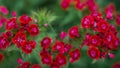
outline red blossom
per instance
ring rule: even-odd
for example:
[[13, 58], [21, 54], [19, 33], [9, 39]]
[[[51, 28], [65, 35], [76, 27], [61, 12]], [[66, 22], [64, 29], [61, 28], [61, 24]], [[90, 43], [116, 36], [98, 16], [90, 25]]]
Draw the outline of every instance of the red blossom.
[[4, 50], [5, 49], [9, 46], [9, 42], [7, 38], [3, 36], [0, 36], [0, 49]]
[[23, 41], [24, 43], [26, 40], [26, 35], [23, 31], [19, 31], [19, 33], [18, 31], [14, 37], [13, 36], [12, 42], [18, 46], [16, 47], [21, 47]]
[[70, 28], [68, 32], [70, 38], [80, 37], [79, 36], [79, 30], [78, 26], [74, 26]]
[[43, 54], [42, 56], [41, 54], [41, 60], [43, 64], [45, 64], [50, 65], [52, 62], [52, 56], [47, 54]]
[[97, 25], [97, 31], [100, 32], [104, 32], [108, 31], [109, 26], [108, 22], [107, 22], [103, 20], [102, 20], [98, 22]]
[[33, 63], [32, 68], [40, 68], [42, 67], [38, 64], [34, 64]]
[[12, 18], [10, 18], [6, 23], [6, 30], [10, 30], [16, 28], [17, 28], [16, 18], [14, 17]]
[[65, 10], [67, 10], [69, 8], [71, 0], [62, 0], [60, 4], [61, 8]]
[[38, 27], [37, 24], [31, 24], [28, 29], [28, 33], [29, 32], [31, 36], [35, 36], [39, 34], [39, 32], [40, 32]]
[[55, 62], [53, 62], [50, 66], [50, 68], [60, 68], [59, 64], [58, 64]]
[[24, 62], [21, 64], [21, 68], [30, 68], [30, 63], [28, 62]]
[[29, 41], [27, 42], [28, 41], [22, 43], [22, 51], [27, 54], [33, 53], [32, 52], [33, 50], [36, 46], [36, 42], [34, 41]]
[[52, 42], [52, 39], [49, 37], [44, 37], [40, 43], [40, 45], [44, 48], [48, 48]]
[[21, 24], [30, 24], [28, 23], [32, 22], [32, 18], [26, 15], [22, 15], [22, 17], [21, 15], [19, 19], [20, 23]]
[[61, 66], [66, 65], [67, 61], [66, 58], [67, 57], [62, 54], [57, 54], [55, 61], [57, 63]]
[[92, 46], [100, 46], [101, 42], [101, 40], [99, 36], [97, 35], [92, 35], [91, 37], [90, 35], [89, 41], [89, 45]]
[[82, 18], [81, 23], [82, 28], [89, 28], [93, 25], [94, 21], [94, 18], [91, 16], [86, 16]]
[[0, 54], [0, 62], [2, 62], [4, 58], [4, 56], [1, 52]]
[[61, 39], [64, 39], [67, 35], [67, 33], [63, 31], [62, 31], [59, 36], [60, 36]]
[[57, 51], [61, 53], [64, 51], [64, 43], [60, 41], [56, 41], [54, 45], [52, 46], [52, 50], [55, 51]]
[[120, 25], [120, 14], [117, 14], [116, 19], [116, 23], [119, 27]]
[[88, 56], [94, 59], [98, 60], [100, 57], [100, 50], [94, 46], [91, 46], [88, 50]]
[[70, 57], [70, 62], [73, 63], [78, 60], [80, 59], [81, 54], [79, 49], [76, 49], [74, 50], [69, 53]]

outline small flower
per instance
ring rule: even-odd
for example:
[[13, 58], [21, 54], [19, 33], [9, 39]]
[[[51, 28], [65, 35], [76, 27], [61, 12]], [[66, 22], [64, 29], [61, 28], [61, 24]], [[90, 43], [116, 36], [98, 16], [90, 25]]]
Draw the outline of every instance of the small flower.
[[16, 28], [17, 24], [16, 22], [16, 18], [12, 18], [8, 20], [6, 24], [6, 30], [10, 30]]
[[1, 52], [0, 54], [0, 63], [3, 61], [4, 57], [4, 56]]
[[32, 68], [40, 68], [42, 67], [38, 64], [34, 64], [33, 63]]
[[39, 34], [39, 32], [40, 32], [38, 27], [37, 24], [31, 24], [28, 29], [28, 33], [29, 32], [31, 36], [35, 36]]
[[65, 44], [64, 48], [64, 52], [67, 53], [72, 49], [72, 45], [68, 44]]
[[26, 15], [21, 15], [23, 16], [20, 16], [19, 20], [21, 24], [30, 24], [28, 23], [32, 22], [32, 18]]
[[6, 15], [9, 13], [8, 9], [4, 6], [0, 6], [0, 12], [1, 12]]
[[20, 58], [18, 58], [17, 61], [20, 65], [21, 64], [23, 63], [23, 60]]
[[112, 67], [113, 68], [120, 68], [120, 63], [118, 62], [116, 63], [114, 63]]
[[50, 68], [60, 68], [59, 64], [58, 64], [55, 62], [53, 62], [50, 66]]
[[21, 64], [21, 68], [30, 68], [30, 63], [28, 62], [24, 62]]
[[120, 25], [120, 14], [118, 14], [116, 18], [116, 23], [119, 27]]
[[67, 61], [66, 58], [67, 57], [62, 54], [57, 54], [55, 61], [57, 63], [61, 66], [66, 65]]
[[67, 10], [69, 8], [71, 0], [62, 0], [60, 4], [61, 8], [65, 10]]
[[44, 37], [40, 43], [43, 48], [48, 48], [52, 42], [52, 39], [49, 37]]
[[108, 31], [109, 26], [108, 22], [107, 22], [103, 20], [101, 22], [100, 20], [97, 24], [97, 31], [100, 32], [104, 32]]
[[97, 11], [98, 11], [98, 7], [99, 8], [97, 4], [96, 5], [95, 0], [87, 0], [87, 3], [86, 1], [88, 9], [92, 12]]
[[52, 62], [52, 56], [47, 54], [43, 54], [41, 57], [41, 60], [43, 64], [45, 64], [50, 65]]
[[70, 28], [68, 32], [68, 34], [70, 37], [71, 38], [79, 37], [79, 30], [78, 26], [74, 26]]
[[33, 50], [36, 46], [36, 42], [34, 41], [29, 41], [27, 42], [28, 41], [22, 43], [22, 51], [27, 54], [33, 53], [32, 52]]
[[93, 25], [94, 21], [94, 18], [91, 16], [86, 16], [82, 18], [81, 23], [82, 28], [89, 28]]
[[100, 56], [100, 50], [94, 46], [91, 46], [88, 50], [88, 56], [94, 59], [98, 60]]
[[85, 6], [85, 4], [80, 2], [78, 2], [75, 4], [75, 8], [79, 10], [83, 10]]
[[55, 51], [57, 51], [61, 53], [64, 51], [64, 43], [60, 41], [56, 41], [54, 45], [52, 46], [52, 50]]
[[47, 27], [49, 25], [46, 23], [45, 22], [44, 27]]
[[92, 46], [100, 46], [101, 42], [101, 40], [99, 36], [95, 35], [91, 36], [90, 35], [89, 41], [89, 45]]
[[78, 60], [79, 60], [81, 55], [79, 49], [76, 49], [74, 50], [69, 53], [70, 57], [70, 62], [73, 63]]
[[15, 11], [12, 11], [12, 16], [15, 17], [17, 16], [15, 15], [17, 15]]
[[23, 31], [19, 31], [19, 33], [18, 31], [14, 37], [13, 36], [12, 42], [18, 46], [16, 47], [21, 47], [22, 43], [26, 41], [26, 35]]
[[108, 53], [109, 57], [112, 59], [116, 58], [114, 57], [116, 56], [112, 53]]
[[9, 46], [9, 42], [7, 38], [2, 36], [0, 36], [0, 49], [4, 50], [5, 49]]
[[64, 39], [67, 35], [67, 33], [63, 31], [62, 31], [59, 36], [60, 36], [61, 39]]
[[32, 20], [35, 22], [33, 23], [37, 23], [37, 19]]

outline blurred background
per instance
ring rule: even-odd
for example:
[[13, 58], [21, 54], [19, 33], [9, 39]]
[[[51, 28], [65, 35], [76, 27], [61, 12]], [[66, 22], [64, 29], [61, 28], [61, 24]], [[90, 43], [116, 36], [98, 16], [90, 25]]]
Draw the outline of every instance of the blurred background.
[[[11, 11], [15, 11], [17, 12], [17, 16], [24, 14], [32, 15], [30, 14], [32, 13], [30, 12], [35, 11], [46, 8], [49, 12], [50, 11], [56, 15], [57, 17], [52, 23], [52, 25], [55, 30], [59, 35], [60, 31], [67, 31], [68, 29], [69, 28], [74, 25], [78, 25], [80, 24], [80, 20], [83, 16], [82, 12], [77, 10], [71, 6], [71, 8], [70, 8], [66, 11], [62, 10], [59, 4], [60, 4], [60, 0], [0, 0], [0, 5], [4, 5], [9, 9], [9, 13], [13, 12]], [[110, 59], [108, 56], [104, 61], [102, 60], [98, 60], [96, 63], [92, 64], [92, 59], [87, 56], [86, 51], [88, 50], [80, 50], [82, 51], [82, 55], [79, 61], [78, 61], [72, 64], [70, 62], [69, 65], [68, 65], [63, 68], [111, 68], [113, 64], [120, 61], [120, 47], [119, 50], [114, 52], [115, 53], [115, 57], [114, 59]], [[16, 59], [20, 56], [18, 52], [13, 51], [9, 53], [5, 53], [6, 57], [4, 62], [0, 63], [0, 68], [15, 68], [15, 66], [18, 66], [18, 63], [16, 63]], [[120, 0], [96, 0], [96, 2], [101, 6], [99, 7], [103, 8], [108, 5], [108, 4], [112, 2], [113, 3], [115, 4], [117, 11], [120, 11]], [[35, 62], [32, 63], [37, 63], [34, 58], [29, 59]], [[11, 15], [12, 14], [9, 14], [9, 18]], [[83, 49], [85, 49], [84, 47]]]

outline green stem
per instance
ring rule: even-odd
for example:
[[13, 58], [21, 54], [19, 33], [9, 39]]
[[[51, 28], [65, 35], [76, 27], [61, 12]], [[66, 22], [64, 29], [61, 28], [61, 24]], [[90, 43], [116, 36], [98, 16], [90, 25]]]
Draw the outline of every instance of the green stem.
[[55, 33], [55, 38], [57, 35], [57, 33], [56, 32], [53, 28], [51, 24], [48, 24], [52, 31], [53, 32]]

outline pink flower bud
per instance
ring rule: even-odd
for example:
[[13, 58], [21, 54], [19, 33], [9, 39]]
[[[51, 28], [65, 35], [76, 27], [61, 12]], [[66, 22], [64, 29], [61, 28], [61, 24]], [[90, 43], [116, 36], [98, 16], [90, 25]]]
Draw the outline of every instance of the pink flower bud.
[[23, 63], [23, 60], [20, 58], [18, 58], [17, 61], [20, 65], [21, 64]]
[[15, 17], [16, 17], [16, 12], [14, 11], [12, 11], [12, 16]]
[[67, 36], [67, 33], [63, 31], [60, 33], [60, 38], [63, 39]]
[[49, 25], [46, 23], [45, 22], [44, 27], [47, 27]]
[[34, 23], [38, 22], [37, 21], [37, 19], [34, 19]]
[[108, 54], [111, 59], [114, 59], [115, 57], [116, 56], [112, 53], [110, 53]]

